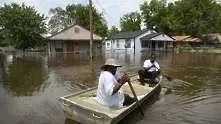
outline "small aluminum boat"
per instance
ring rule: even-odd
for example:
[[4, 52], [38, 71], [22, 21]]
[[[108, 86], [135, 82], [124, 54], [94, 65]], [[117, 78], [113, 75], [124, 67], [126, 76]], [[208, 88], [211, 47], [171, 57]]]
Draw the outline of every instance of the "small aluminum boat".
[[[131, 112], [137, 107], [137, 106], [136, 102], [131, 105], [118, 108], [110, 108], [103, 105], [97, 102], [96, 97], [97, 86], [77, 93], [72, 94], [58, 98], [59, 102], [59, 103], [65, 114], [67, 118], [68, 118], [75, 121], [86, 124], [114, 124], [118, 122]], [[144, 86], [139, 84], [138, 78], [137, 74], [136, 76], [131, 77], [131, 82], [138, 98], [140, 104], [142, 103], [150, 97], [160, 88], [160, 84], [162, 80], [162, 76], [159, 76], [158, 81], [158, 83], [154, 85], [156, 86], [144, 85]], [[122, 87], [123, 92], [133, 97], [133, 95], [127, 82]]]

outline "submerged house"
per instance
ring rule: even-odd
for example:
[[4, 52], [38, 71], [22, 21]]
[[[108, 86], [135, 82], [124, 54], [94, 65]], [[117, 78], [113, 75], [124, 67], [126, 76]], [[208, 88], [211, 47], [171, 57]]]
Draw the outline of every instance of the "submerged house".
[[113, 51], [120, 50], [136, 51], [153, 50], [166, 50], [168, 45], [173, 44], [171, 43], [175, 40], [173, 38], [162, 33], [157, 33], [156, 31], [147, 29], [142, 29], [144, 30], [131, 31], [125, 32], [121, 32], [113, 36], [107, 38], [103, 43], [103, 46], [104, 44], [106, 50], [115, 50]]
[[174, 47], [178, 46], [182, 46], [189, 45], [193, 47], [199, 46], [204, 44], [203, 43], [201, 39], [190, 36], [171, 36], [175, 39], [174, 43]]
[[207, 45], [216, 47], [220, 47], [221, 45], [221, 34], [219, 33], [214, 33], [210, 34], [204, 35], [204, 43], [205, 41]]
[[[49, 37], [48, 38], [48, 52], [50, 53], [57, 52], [76, 53], [80, 53], [84, 52], [89, 53], [90, 49], [90, 31], [78, 25], [73, 25], [69, 27]], [[93, 52], [99, 52], [101, 51], [101, 47], [102, 37], [99, 36], [95, 34], [93, 34]]]

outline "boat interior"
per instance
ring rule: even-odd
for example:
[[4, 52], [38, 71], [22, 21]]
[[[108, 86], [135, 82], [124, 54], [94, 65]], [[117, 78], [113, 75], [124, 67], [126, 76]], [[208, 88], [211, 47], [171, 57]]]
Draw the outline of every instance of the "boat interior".
[[[129, 108], [129, 107], [135, 104], [135, 103], [129, 106], [126, 106], [118, 108], [110, 108], [103, 105], [97, 102], [96, 97], [96, 92], [97, 88], [93, 88], [91, 89], [80, 93], [67, 96], [64, 97], [64, 98], [73, 103], [77, 105], [86, 109], [94, 111], [100, 113], [104, 113], [104, 111], [106, 115], [112, 118], [116, 117], [117, 116], [124, 111]], [[149, 85], [147, 85], [143, 86], [138, 84], [138, 82], [133, 82], [137, 80], [133, 80], [132, 84], [138, 99], [139, 100], [141, 99], [151, 91], [154, 87], [149, 87]], [[128, 84], [129, 83], [127, 83], [122, 86], [122, 88], [123, 92], [133, 97], [132, 91], [131, 90]]]

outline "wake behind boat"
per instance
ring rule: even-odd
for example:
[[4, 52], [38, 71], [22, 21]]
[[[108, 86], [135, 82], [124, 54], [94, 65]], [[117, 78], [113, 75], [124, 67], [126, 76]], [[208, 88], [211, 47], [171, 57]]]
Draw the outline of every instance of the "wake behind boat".
[[[114, 124], [118, 122], [136, 108], [137, 108], [137, 104], [135, 102], [131, 105], [118, 108], [110, 108], [103, 105], [97, 102], [96, 97], [97, 86], [77, 93], [72, 94], [62, 97], [59, 98], [59, 103], [65, 114], [67, 118], [71, 119], [78, 122], [88, 124]], [[138, 98], [140, 104], [142, 103], [150, 97], [160, 88], [160, 84], [162, 81], [162, 76], [159, 76], [158, 81], [158, 82], [155, 86], [147, 85], [144, 86], [139, 84], [139, 82], [137, 79], [137, 75], [131, 77], [131, 82]], [[133, 97], [133, 95], [127, 82], [122, 87], [123, 92]]]

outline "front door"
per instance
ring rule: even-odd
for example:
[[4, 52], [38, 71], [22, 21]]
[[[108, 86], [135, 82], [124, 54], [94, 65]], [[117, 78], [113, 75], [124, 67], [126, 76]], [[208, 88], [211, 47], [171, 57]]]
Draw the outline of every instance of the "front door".
[[67, 41], [67, 52], [69, 53], [73, 53], [73, 41]]

